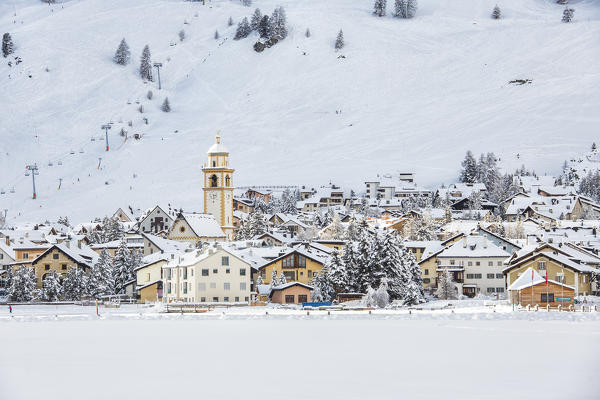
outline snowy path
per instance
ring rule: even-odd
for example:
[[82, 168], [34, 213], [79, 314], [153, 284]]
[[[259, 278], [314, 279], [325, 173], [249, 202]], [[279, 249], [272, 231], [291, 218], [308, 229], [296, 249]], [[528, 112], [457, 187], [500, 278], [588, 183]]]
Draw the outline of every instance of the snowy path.
[[365, 320], [289, 319], [208, 320], [183, 318], [179, 320], [126, 320], [0, 323], [0, 342], [4, 344], [0, 364], [0, 398], [13, 400], [46, 399], [202, 398], [207, 399], [399, 399], [461, 398], [468, 399], [503, 399], [512, 397], [523, 399], [594, 399], [598, 391], [597, 374], [593, 367], [600, 352], [600, 322], [537, 321], [412, 320], [382, 319]]

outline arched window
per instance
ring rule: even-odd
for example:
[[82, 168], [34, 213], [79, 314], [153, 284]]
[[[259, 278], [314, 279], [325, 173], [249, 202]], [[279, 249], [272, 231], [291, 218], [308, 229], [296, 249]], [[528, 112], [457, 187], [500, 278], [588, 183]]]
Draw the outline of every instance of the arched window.
[[216, 162], [214, 159], [212, 162], [212, 167], [216, 167]]
[[228, 187], [230, 186], [230, 182], [231, 180], [229, 175], [227, 175], [225, 179], [225, 186]]
[[212, 175], [210, 178], [210, 187], [217, 187], [218, 179], [216, 175]]

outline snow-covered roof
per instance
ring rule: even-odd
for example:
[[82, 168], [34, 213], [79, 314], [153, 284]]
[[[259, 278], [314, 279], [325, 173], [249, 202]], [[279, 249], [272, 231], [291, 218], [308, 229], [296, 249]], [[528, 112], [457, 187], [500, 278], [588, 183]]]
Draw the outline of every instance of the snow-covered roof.
[[290, 287], [295, 286], [301, 286], [311, 290], [314, 288], [311, 286], [300, 282], [294, 281], [291, 282], [288, 282], [284, 284], [278, 285], [271, 287], [271, 295], [273, 291], [275, 291], [284, 290]]
[[228, 149], [221, 143], [220, 142], [220, 136], [216, 136], [216, 141], [209, 149], [207, 153], [209, 154], [218, 153], [229, 153]]
[[188, 224], [194, 233], [199, 237], [206, 237], [217, 238], [226, 237], [220, 226], [212, 214], [196, 213], [181, 213], [182, 216]]
[[143, 236], [157, 247], [162, 251], [166, 253], [175, 253], [184, 251], [187, 248], [191, 246], [191, 244], [187, 242], [184, 242], [167, 239], [154, 235], [146, 233], [142, 233], [142, 237]]
[[468, 257], [481, 258], [495, 257], [502, 258], [507, 258], [511, 255], [483, 236], [475, 235], [471, 235], [463, 238], [439, 254], [438, 257], [443, 258], [455, 257], [458, 258]]
[[15, 258], [15, 254], [14, 249], [10, 246], [6, 245], [5, 241], [4, 240], [0, 240], [0, 250], [1, 250], [11, 258], [14, 260]]
[[[529, 267], [526, 271], [519, 276], [507, 289], [511, 291], [521, 290], [527, 288], [546, 282], [546, 279], [539, 274], [538, 271]], [[567, 285], [563, 283], [548, 279], [548, 282], [562, 286], [567, 288], [574, 289], [574, 287]]]

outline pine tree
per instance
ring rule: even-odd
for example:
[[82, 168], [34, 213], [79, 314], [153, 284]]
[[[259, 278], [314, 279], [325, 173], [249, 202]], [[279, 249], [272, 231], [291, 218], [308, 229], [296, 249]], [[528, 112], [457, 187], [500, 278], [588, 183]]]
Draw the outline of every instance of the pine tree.
[[453, 280], [452, 275], [448, 269], [444, 268], [438, 275], [438, 285], [437, 289], [435, 293], [438, 299], [457, 299], [457, 287]]
[[261, 20], [263, 17], [262, 13], [259, 8], [256, 8], [251, 18], [250, 22], [250, 26], [253, 31], [258, 31], [260, 24]]
[[161, 107], [161, 110], [164, 112], [170, 112], [171, 110], [170, 104], [168, 98], [169, 97], [166, 97]]
[[245, 16], [244, 18], [238, 25], [234, 38], [234, 40], [239, 40], [243, 38], [245, 38], [251, 33], [251, 29], [247, 19]]
[[307, 37], [307, 38], [311, 37], [311, 33], [309, 29], [310, 28], [307, 28], [305, 33], [305, 37]]
[[118, 47], [113, 58], [114, 62], [120, 65], [126, 65], [129, 63], [131, 54], [130, 51], [129, 47], [126, 42], [124, 38], [123, 38]]
[[492, 19], [500, 19], [501, 17], [501, 11], [498, 5], [496, 5], [493, 10], [492, 14], [491, 15]]
[[183, 29], [179, 31], [178, 35], [181, 42], [185, 39], [186, 35], [185, 31]]
[[284, 8], [280, 6], [274, 10], [271, 17], [269, 21], [271, 29], [271, 34], [270, 38], [275, 38], [279, 40], [282, 40], [286, 38], [288, 34], [286, 15]]
[[343, 48], [345, 44], [344, 41], [343, 31], [340, 29], [339, 33], [338, 33], [334, 48], [337, 50], [339, 50]]
[[258, 29], [258, 34], [259, 32], [260, 37], [265, 39], [271, 37], [271, 28], [269, 16], [265, 15], [264, 15], [260, 21]]
[[424, 302], [424, 294], [421, 270], [413, 254], [406, 247], [402, 246], [403, 250], [404, 269], [407, 277], [407, 284], [404, 291], [403, 299], [405, 305], [415, 305]]
[[115, 290], [116, 294], [121, 294], [125, 292], [125, 287], [126, 283], [132, 280], [134, 276], [133, 269], [131, 265], [131, 253], [127, 246], [126, 240], [122, 239], [113, 259], [113, 267], [112, 267], [115, 283]]
[[81, 298], [88, 295], [88, 278], [84, 270], [76, 267], [77, 268], [70, 268], [67, 273], [63, 281], [63, 295], [66, 300], [81, 300]]
[[218, 30], [215, 30], [214, 37], [215, 40], [218, 40], [220, 37]]
[[13, 43], [11, 35], [9, 33], [5, 33], [3, 34], [2, 45], [2, 53], [5, 58], [9, 55], [13, 53], [14, 53], [14, 43]]
[[475, 183], [477, 175], [477, 163], [471, 151], [467, 151], [465, 158], [462, 163], [462, 170], [460, 176], [460, 182], [465, 183]]
[[574, 14], [575, 9], [567, 7], [566, 6], [563, 12], [562, 21], [562, 22], [567, 23], [571, 22], [573, 20]]
[[374, 5], [374, 9], [373, 14], [377, 16], [382, 17], [386, 15], [387, 0], [375, 0]]
[[348, 279], [347, 272], [342, 259], [337, 249], [334, 249], [332, 252], [330, 257], [327, 262], [326, 267], [327, 267], [328, 281], [332, 287], [332, 291], [336, 294], [346, 292], [348, 289]]
[[379, 285], [378, 284], [378, 289], [374, 292], [372, 296], [374, 300], [375, 304], [378, 308], [385, 308], [389, 304], [390, 298], [388, 292], [388, 287], [386, 279], [383, 279]]
[[153, 81], [151, 58], [150, 50], [148, 45], [146, 45], [143, 50], [141, 58], [140, 69], [140, 75], [143, 80]]
[[42, 284], [41, 297], [43, 301], [53, 302], [57, 301], [61, 298], [62, 292], [62, 288], [60, 280], [60, 274], [54, 270], [50, 270], [45, 276]]
[[22, 266], [13, 273], [8, 291], [8, 294], [11, 301], [20, 302], [28, 302], [33, 300], [38, 294], [36, 287], [37, 279], [33, 268]]
[[373, 238], [371, 233], [369, 232], [366, 220], [362, 220], [359, 225], [359, 239], [357, 245], [356, 264], [357, 272], [355, 284], [355, 291], [364, 293], [370, 283], [370, 276], [371, 278], [370, 270], [371, 262], [370, 264], [371, 251], [373, 247]]
[[379, 254], [378, 259], [380, 265], [379, 267], [381, 271], [379, 279], [379, 282], [373, 282], [373, 284], [381, 284], [381, 279], [385, 279], [389, 294], [392, 299], [400, 299], [404, 293], [404, 285], [402, 273], [403, 262], [399, 240], [396, 233], [391, 232], [387, 232], [380, 240]]
[[281, 271], [278, 282], [280, 286], [281, 285], [288, 283], [285, 275], [283, 271]]
[[232, 26], [234, 23], [234, 22], [231, 16], [230, 16], [228, 20], [228, 26]]
[[271, 286], [275, 286], [279, 285], [279, 279], [278, 281], [277, 271], [274, 269], [273, 269], [271, 277], [270, 284]]
[[395, 0], [394, 11], [394, 17], [401, 18], [406, 18], [406, 0]]
[[99, 298], [105, 295], [111, 295], [115, 294], [115, 277], [112, 268], [112, 261], [108, 252], [104, 248], [100, 253], [100, 255], [96, 263], [93, 265], [90, 277], [89, 288], [90, 288], [89, 293], [92, 297]]
[[417, 0], [407, 0], [406, 10], [406, 18], [413, 18], [416, 14], [416, 13], [418, 6]]
[[242, 5], [248, 7], [250, 7], [252, 4], [252, 0], [242, 0]]

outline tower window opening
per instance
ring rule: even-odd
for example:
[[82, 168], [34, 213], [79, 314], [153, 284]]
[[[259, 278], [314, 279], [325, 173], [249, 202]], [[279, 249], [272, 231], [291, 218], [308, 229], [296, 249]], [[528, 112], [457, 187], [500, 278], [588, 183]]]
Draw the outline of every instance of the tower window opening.
[[213, 187], [217, 187], [217, 183], [218, 179], [216, 175], [212, 175], [210, 178], [210, 186]]

